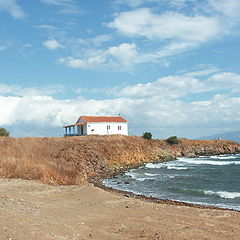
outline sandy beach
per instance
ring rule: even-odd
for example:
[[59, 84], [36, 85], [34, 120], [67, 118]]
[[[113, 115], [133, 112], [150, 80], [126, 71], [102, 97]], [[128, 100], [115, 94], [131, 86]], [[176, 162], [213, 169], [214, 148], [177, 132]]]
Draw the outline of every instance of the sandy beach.
[[33, 181], [13, 179], [0, 179], [0, 240], [44, 240], [48, 239], [53, 240], [81, 240], [94, 239], [98, 240], [117, 239], [147, 239], [151, 240], [164, 239], [219, 239], [239, 239], [240, 233], [240, 213], [226, 210], [208, 209], [204, 209], [185, 206], [177, 206], [166, 204], [157, 204], [123, 196], [113, 192], [108, 192], [89, 184], [82, 186], [52, 186]]

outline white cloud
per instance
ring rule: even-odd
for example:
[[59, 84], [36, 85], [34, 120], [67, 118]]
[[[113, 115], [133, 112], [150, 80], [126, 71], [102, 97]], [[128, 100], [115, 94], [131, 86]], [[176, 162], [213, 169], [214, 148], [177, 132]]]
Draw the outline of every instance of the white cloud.
[[219, 12], [225, 15], [226, 16], [233, 18], [240, 18], [239, 11], [240, 13], [240, 1], [238, 0], [209, 0], [210, 5], [218, 12]]
[[[148, 130], [162, 137], [166, 137], [172, 134], [176, 134], [189, 137], [195, 137], [209, 133], [220, 132], [223, 127], [229, 130], [234, 130], [239, 126], [240, 120], [240, 114], [239, 110], [240, 102], [240, 98], [231, 94], [231, 90], [235, 87], [240, 86], [239, 75], [235, 73], [226, 73], [211, 69], [207, 69], [204, 71], [185, 73], [181, 75], [164, 77], [152, 82], [124, 87], [116, 87], [110, 91], [112, 96], [102, 100], [80, 98], [63, 100], [55, 98], [51, 95], [56, 91], [62, 91], [57, 87], [52, 87], [52, 92], [48, 86], [45, 90], [40, 90], [32, 88], [23, 89], [17, 86], [0, 85], [0, 125], [3, 126], [14, 126], [23, 124], [38, 127], [59, 127], [59, 131], [58, 135], [62, 133], [61, 125], [74, 123], [79, 115], [116, 115], [120, 113], [127, 117], [130, 122], [130, 131], [134, 134], [140, 134], [144, 131]], [[196, 101], [192, 95], [208, 93], [204, 98]], [[225, 90], [225, 94], [215, 94], [216, 90]], [[78, 94], [84, 94], [85, 90], [79, 89]]]
[[[178, 41], [180, 42], [175, 42], [168, 44], [161, 49], [157, 51], [153, 54], [149, 55], [152, 57], [149, 59], [157, 59], [167, 57], [174, 55], [179, 54], [183, 52], [191, 50], [199, 46], [199, 43], [197, 42], [190, 42]], [[143, 57], [145, 58], [146, 56], [144, 55]]]
[[189, 77], [188, 78], [185, 74], [184, 76], [170, 76], [161, 78], [156, 81], [143, 84], [139, 84], [132, 86], [128, 86], [115, 93], [117, 96], [140, 97], [149, 97], [161, 95], [159, 96], [163, 99], [169, 98], [167, 99], [174, 99], [185, 96], [186, 95], [190, 93], [192, 94], [195, 93], [210, 91], [206, 87], [203, 82], [195, 78]]
[[48, 40], [42, 43], [45, 47], [51, 50], [55, 50], [60, 48], [64, 48], [63, 47], [59, 42], [54, 39], [49, 39], [51, 40]]
[[6, 50], [8, 47], [6, 46], [2, 46], [4, 45], [0, 46], [0, 51]]
[[214, 74], [208, 78], [208, 83], [212, 85], [217, 89], [223, 89], [228, 90], [226, 89], [231, 89], [233, 93], [240, 93], [240, 75], [235, 73], [227, 72], [221, 72], [223, 73], [218, 73]]
[[68, 14], [78, 14], [82, 12], [82, 10], [80, 9], [78, 1], [74, 0], [39, 0], [42, 2], [47, 4], [51, 4], [60, 7], [59, 13]]
[[42, 29], [51, 30], [55, 30], [58, 28], [52, 25], [42, 24], [44, 25], [38, 25], [35, 27]]
[[[130, 0], [116, 0], [115, 3], [121, 5], [126, 5], [132, 7], [136, 7], [140, 6], [144, 4], [155, 2], [156, 3], [160, 3], [160, 1], [158, 0], [134, 0], [128, 1]], [[174, 1], [178, 1], [180, 0], [176, 0]]]
[[0, 0], [0, 11], [5, 11], [9, 12], [10, 15], [15, 19], [19, 19], [25, 17], [26, 15], [22, 8], [17, 4], [17, 0]]
[[217, 19], [213, 17], [199, 16], [192, 16], [190, 17], [179, 13], [173, 12], [168, 12], [161, 14], [156, 14], [152, 12], [149, 8], [144, 8], [140, 9], [119, 13], [113, 22], [107, 24], [108, 27], [113, 28], [126, 35], [136, 37], [136, 36], [145, 37], [149, 39], [157, 39], [161, 40], [170, 39], [176, 39], [188, 41], [197, 41], [201, 42], [209, 40], [209, 39], [217, 36], [220, 32], [220, 28], [219, 23]]
[[[190, 94], [215, 92], [221, 90], [230, 90], [235, 92], [240, 91], [240, 75], [235, 73], [227, 72], [221, 72], [217, 69], [212, 68], [204, 70], [193, 72], [188, 72], [181, 75], [173, 76], [169, 76], [161, 78], [155, 81], [141, 84], [137, 84], [132, 86], [127, 86], [123, 88], [119, 89], [119, 88], [108, 89], [108, 93], [115, 96], [122, 97], [126, 97], [137, 98], [158, 96], [163, 99], [177, 99], [186, 96]], [[204, 81], [198, 77], [205, 77]]]
[[184, 75], [191, 77], [196, 77], [205, 76], [209, 76], [209, 75], [220, 71], [218, 70], [220, 69], [216, 68], [211, 67], [213, 68], [203, 69], [205, 70], [200, 70], [192, 72], [188, 72]]
[[137, 46], [134, 44], [124, 43], [120, 44], [121, 45], [110, 47], [105, 51], [97, 50], [92, 50], [87, 52], [86, 57], [82, 58], [77, 58], [71, 57], [63, 58], [59, 59], [59, 62], [73, 68], [92, 69], [97, 69], [103, 67], [109, 68], [110, 67], [116, 68], [123, 67], [127, 68], [131, 67], [134, 62], [137, 61], [137, 57], [138, 53], [137, 50]]
[[[137, 64], [150, 63], [156, 64], [167, 67], [172, 61], [172, 56], [191, 51], [200, 47], [204, 44], [218, 40], [228, 34], [234, 34], [237, 21], [229, 16], [234, 16], [234, 8], [238, 9], [238, 4], [237, 0], [230, 0], [230, 6], [224, 7], [224, 0], [204, 0], [203, 5], [196, 0], [134, 0], [132, 1], [118, 0], [114, 3], [129, 5], [136, 7], [148, 3], [158, 4], [163, 8], [149, 8], [153, 4], [148, 4], [148, 8], [139, 8], [113, 14], [113, 21], [103, 24], [115, 32], [100, 35], [90, 38], [82, 38], [65, 40], [65, 47], [70, 49], [72, 53], [59, 59], [59, 62], [69, 67], [87, 69], [109, 69], [115, 66], [114, 70], [127, 71], [132, 70]], [[57, 0], [41, 0], [56, 5], [60, 5], [64, 3], [75, 4], [76, 2], [71, 0], [62, 2]], [[115, 33], [120, 33], [121, 41], [126, 42], [111, 48], [111, 45], [116, 44], [116, 37], [120, 37]], [[55, 42], [51, 42], [52, 47], [49, 49], [55, 49], [61, 46]], [[163, 7], [170, 6], [166, 12]], [[185, 11], [187, 6], [190, 11]]]
[[84, 45], [90, 45], [99, 46], [106, 42], [107, 42], [113, 39], [113, 37], [109, 34], [101, 34], [103, 35], [98, 35], [93, 38], [85, 39], [81, 38], [77, 39], [77, 42]]
[[41, 1], [48, 4], [61, 5], [68, 4], [72, 4], [76, 1], [70, 0], [39, 0]]

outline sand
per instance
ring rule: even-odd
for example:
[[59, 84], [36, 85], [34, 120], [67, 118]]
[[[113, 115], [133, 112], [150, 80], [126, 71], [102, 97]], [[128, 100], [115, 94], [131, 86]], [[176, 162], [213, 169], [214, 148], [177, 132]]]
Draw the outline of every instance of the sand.
[[240, 239], [240, 212], [229, 211], [227, 210], [203, 209], [185, 206], [177, 206], [166, 204], [158, 204], [122, 196], [116, 193], [108, 192], [101, 189], [90, 184], [83, 186], [55, 186], [45, 185], [36, 181], [0, 179], [0, 240], [79, 240], [87, 240], [94, 239], [98, 240], [119, 239], [144, 239], [154, 240], [161, 239], [172, 239], [176, 240], [187, 239], [215, 239], [219, 240], [224, 239]]

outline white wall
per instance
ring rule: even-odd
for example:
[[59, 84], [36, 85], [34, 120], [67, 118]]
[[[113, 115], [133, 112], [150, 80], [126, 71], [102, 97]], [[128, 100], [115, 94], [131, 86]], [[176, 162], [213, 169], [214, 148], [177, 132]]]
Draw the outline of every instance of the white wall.
[[[87, 135], [91, 135], [95, 134], [104, 135], [117, 134], [128, 135], [128, 123], [119, 123], [113, 122], [115, 123], [88, 123], [87, 126]], [[107, 129], [107, 126], [110, 126], [110, 129]], [[118, 127], [121, 127], [121, 130], [118, 129]]]

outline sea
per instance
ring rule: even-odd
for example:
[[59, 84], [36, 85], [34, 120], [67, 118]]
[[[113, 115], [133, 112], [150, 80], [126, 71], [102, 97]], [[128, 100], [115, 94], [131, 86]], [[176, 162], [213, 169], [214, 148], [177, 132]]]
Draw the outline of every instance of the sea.
[[240, 154], [234, 155], [200, 156], [201, 157], [191, 158], [181, 157], [173, 161], [158, 163], [148, 163], [138, 168], [127, 171], [120, 175], [113, 178], [104, 179], [103, 183], [105, 186], [120, 190], [128, 191], [137, 194], [163, 199], [168, 199], [177, 201], [202, 205], [215, 206], [221, 208], [226, 208], [240, 211]]

